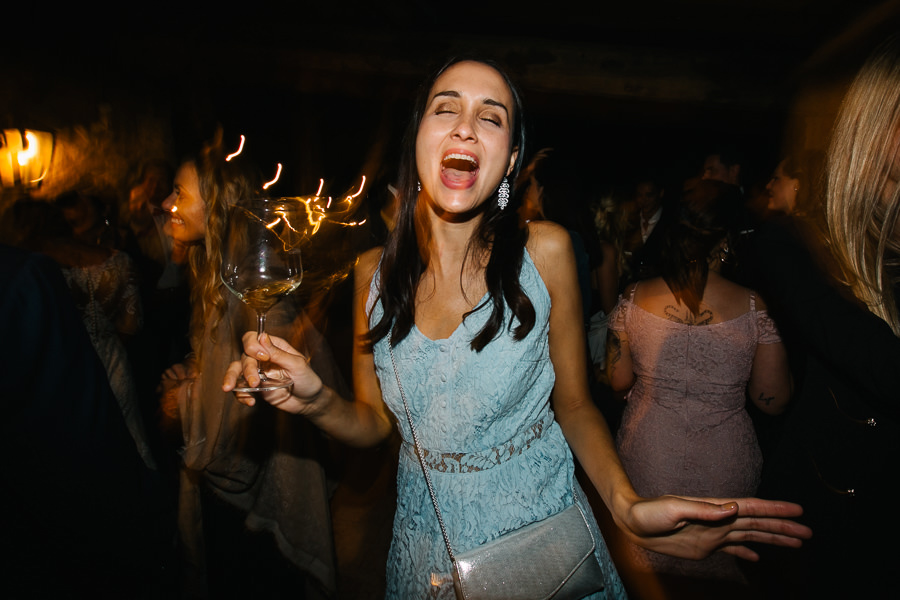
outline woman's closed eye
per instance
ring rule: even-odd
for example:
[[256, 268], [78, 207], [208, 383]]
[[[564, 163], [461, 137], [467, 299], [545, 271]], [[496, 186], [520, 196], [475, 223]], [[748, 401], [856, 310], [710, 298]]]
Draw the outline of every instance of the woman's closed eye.
[[445, 114], [455, 114], [458, 112], [456, 107], [449, 103], [442, 103], [437, 106], [434, 110], [434, 114], [438, 115]]
[[500, 128], [503, 124], [501, 117], [495, 114], [485, 114], [480, 117], [483, 121], [488, 122]]

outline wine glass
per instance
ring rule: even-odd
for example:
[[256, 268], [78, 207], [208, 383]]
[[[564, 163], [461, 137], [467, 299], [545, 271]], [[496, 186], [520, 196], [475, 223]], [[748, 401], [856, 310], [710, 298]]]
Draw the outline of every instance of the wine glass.
[[[258, 324], [257, 335], [264, 333], [267, 312], [285, 296], [294, 291], [301, 283], [303, 271], [299, 245], [303, 236], [296, 226], [303, 213], [299, 202], [291, 199], [258, 197], [243, 200], [232, 208], [227, 223], [224, 243], [221, 279], [227, 288], [256, 312]], [[269, 377], [259, 368], [260, 385], [252, 388], [242, 376], [233, 390], [241, 392], [255, 392], [291, 387], [291, 379]]]

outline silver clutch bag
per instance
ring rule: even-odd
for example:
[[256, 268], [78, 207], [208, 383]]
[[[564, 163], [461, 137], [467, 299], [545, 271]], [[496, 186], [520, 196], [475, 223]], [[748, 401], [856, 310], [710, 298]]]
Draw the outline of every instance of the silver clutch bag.
[[603, 572], [594, 555], [595, 542], [581, 509], [574, 504], [562, 511], [543, 520], [521, 528], [467, 552], [456, 555], [453, 564], [454, 585], [458, 599], [534, 600], [541, 599], [575, 600], [601, 590], [604, 586]]
[[527, 525], [461, 554], [456, 554], [452, 549], [418, 440], [418, 436], [398, 373], [392, 350], [389, 344], [392, 363], [410, 427], [417, 456], [423, 471], [445, 544], [452, 563], [455, 594], [458, 600], [577, 600], [605, 588], [602, 569], [594, 554], [596, 543], [581, 508], [576, 503], [540, 521]]

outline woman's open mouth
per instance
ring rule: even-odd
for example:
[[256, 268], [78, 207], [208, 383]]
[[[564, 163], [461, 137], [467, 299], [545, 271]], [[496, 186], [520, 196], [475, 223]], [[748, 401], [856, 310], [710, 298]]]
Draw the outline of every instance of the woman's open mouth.
[[476, 157], [470, 154], [456, 151], [451, 151], [442, 158], [441, 165], [441, 179], [443, 184], [448, 187], [454, 189], [464, 189], [472, 186], [477, 178], [479, 170], [479, 165]]

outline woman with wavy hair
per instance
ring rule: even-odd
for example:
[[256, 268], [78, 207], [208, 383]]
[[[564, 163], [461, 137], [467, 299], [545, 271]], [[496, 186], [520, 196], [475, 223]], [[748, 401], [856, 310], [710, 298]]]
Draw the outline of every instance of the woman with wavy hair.
[[[189, 593], [221, 597], [244, 594], [260, 597], [288, 586], [303, 597], [333, 594], [336, 584], [321, 434], [306, 422], [283, 413], [246, 407], [220, 388], [227, 366], [241, 355], [239, 333], [254, 325], [255, 314], [226, 289], [220, 277], [223, 241], [229, 210], [240, 200], [257, 194], [261, 188], [253, 173], [241, 159], [226, 162], [220, 136], [182, 164], [176, 174], [173, 194], [162, 205], [169, 213], [168, 227], [177, 247], [186, 253], [190, 269], [193, 310], [190, 331], [192, 356], [167, 370], [161, 381], [163, 412], [180, 426], [182, 437], [179, 500], [179, 531], [184, 559], [184, 586]], [[287, 298], [267, 314], [267, 328], [302, 348], [325, 379], [340, 387], [340, 380], [324, 342], [299, 307]]]
[[798, 366], [798, 394], [784, 424], [781, 439], [765, 469], [761, 494], [768, 497], [785, 497], [804, 505], [804, 521], [817, 532], [802, 552], [780, 559], [785, 568], [775, 575], [772, 586], [782, 594], [872, 597], [890, 597], [895, 587], [892, 571], [897, 559], [896, 549], [885, 550], [884, 542], [900, 535], [900, 528], [894, 518], [882, 518], [881, 508], [893, 501], [897, 467], [900, 463], [900, 368], [900, 323], [897, 305], [900, 185], [900, 35], [893, 35], [875, 50], [851, 83], [838, 114], [827, 156], [825, 203], [829, 253], [817, 251], [821, 243], [807, 248], [809, 237], [796, 227], [764, 226], [756, 241], [761, 281], [774, 318], [803, 360]]
[[[260, 394], [264, 400], [283, 410], [301, 415], [339, 440], [357, 446], [378, 444], [397, 426], [405, 443], [400, 451], [397, 508], [387, 571], [387, 598], [451, 598], [454, 594], [451, 561], [424, 474], [429, 473], [446, 528], [446, 542], [459, 554], [578, 504], [595, 541], [594, 558], [605, 574], [593, 580], [589, 598], [622, 598], [624, 591], [574, 473], [573, 451], [619, 524], [631, 538], [666, 552], [697, 557], [721, 549], [749, 558], [756, 556], [742, 544], [749, 539], [794, 545], [807, 531], [781, 518], [797, 514], [797, 506], [746, 499], [724, 502], [670, 497], [645, 500], [634, 492], [619, 462], [606, 425], [588, 393], [583, 320], [571, 239], [563, 227], [543, 220], [519, 227], [515, 195], [511, 189], [525, 146], [521, 99], [506, 75], [490, 62], [456, 59], [438, 71], [424, 84], [409, 126], [401, 159], [399, 216], [386, 245], [362, 255], [356, 269], [354, 376], [355, 399], [349, 400], [326, 385], [300, 352], [275, 336], [244, 335], [245, 357], [230, 369], [223, 389], [231, 390], [239, 372], [256, 382], [257, 358], [294, 381], [293, 389]], [[258, 398], [239, 393], [240, 400], [254, 406]], [[419, 430], [416, 443], [410, 421]]]

